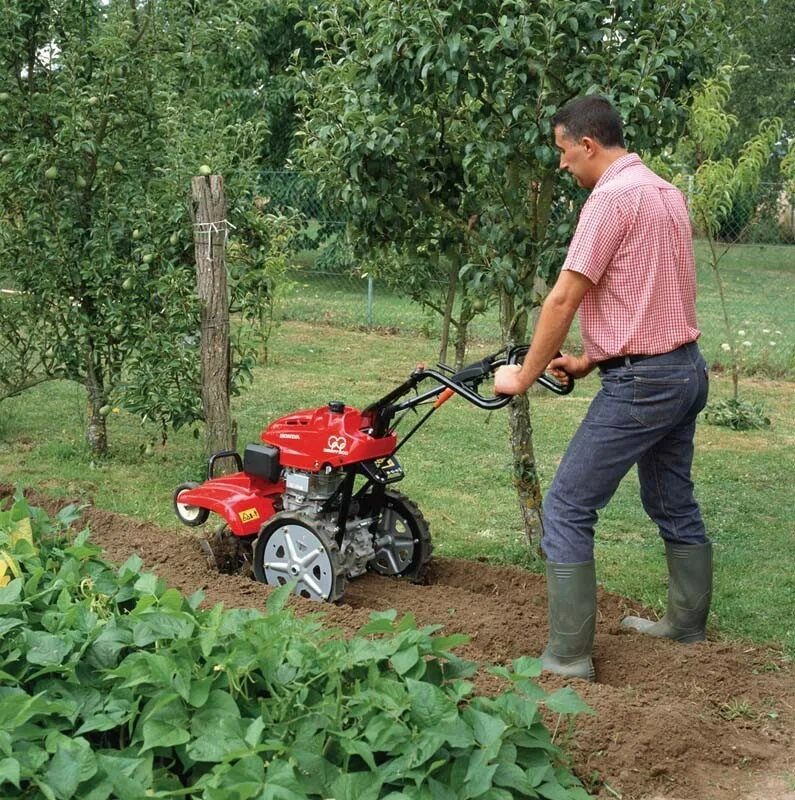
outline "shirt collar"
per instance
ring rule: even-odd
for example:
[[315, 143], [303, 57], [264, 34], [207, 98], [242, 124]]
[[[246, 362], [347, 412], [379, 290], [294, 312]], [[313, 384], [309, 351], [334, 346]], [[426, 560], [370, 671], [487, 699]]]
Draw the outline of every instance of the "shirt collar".
[[634, 153], [629, 153], [615, 160], [605, 171], [601, 176], [593, 188], [599, 187], [616, 177], [620, 172], [629, 167], [642, 164], [640, 157]]

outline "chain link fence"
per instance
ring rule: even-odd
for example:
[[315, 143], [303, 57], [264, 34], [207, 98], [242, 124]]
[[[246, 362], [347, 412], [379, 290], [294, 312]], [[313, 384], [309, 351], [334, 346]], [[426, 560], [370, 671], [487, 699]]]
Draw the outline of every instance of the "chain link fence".
[[[729, 343], [733, 343], [744, 357], [743, 372], [795, 378], [795, 226], [795, 208], [780, 184], [763, 184], [755, 195], [737, 200], [718, 233], [713, 247], [696, 231], [695, 248], [699, 274], [699, 320], [703, 331], [702, 344], [708, 358], [717, 368], [728, 366]], [[368, 274], [366, 268], [356, 263], [345, 240], [346, 220], [334, 215], [318, 197], [313, 178], [300, 172], [274, 171], [262, 174], [272, 210], [300, 214], [305, 225], [294, 246], [289, 281], [277, 306], [277, 318], [357, 329], [372, 329], [438, 338], [441, 334], [441, 316], [392, 290], [385, 281]], [[470, 341], [498, 342], [501, 334], [496, 308], [487, 307], [470, 323]], [[727, 330], [712, 263], [713, 253], [719, 257], [718, 265], [724, 285], [730, 326]], [[439, 276], [440, 295], [447, 283], [443, 276]]]

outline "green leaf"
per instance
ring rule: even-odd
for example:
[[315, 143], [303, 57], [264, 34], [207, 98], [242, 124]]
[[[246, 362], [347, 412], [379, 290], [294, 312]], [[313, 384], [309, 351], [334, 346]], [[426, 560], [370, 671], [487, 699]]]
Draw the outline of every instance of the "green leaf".
[[89, 664], [96, 669], [110, 669], [116, 667], [120, 655], [124, 649], [131, 641], [131, 632], [127, 626], [122, 627], [118, 625], [115, 620], [110, 620], [103, 628], [91, 645], [86, 653], [86, 659]]
[[446, 720], [438, 724], [435, 729], [439, 734], [443, 735], [450, 746], [454, 748], [463, 749], [474, 747], [475, 743], [475, 737], [471, 726], [460, 717], [457, 717], [451, 720]]
[[399, 675], [403, 675], [416, 665], [419, 660], [419, 651], [417, 647], [413, 646], [392, 655], [390, 660], [393, 667]]
[[127, 687], [132, 687], [145, 684], [161, 687], [171, 687], [176, 670], [175, 662], [167, 655], [163, 655], [147, 652], [135, 652], [125, 658], [119, 666], [110, 675], [124, 679], [122, 686]]
[[377, 751], [392, 752], [396, 751], [411, 738], [411, 732], [401, 723], [397, 723], [390, 715], [380, 714], [373, 717], [368, 723], [364, 733], [365, 739], [371, 743], [372, 749]]
[[389, 657], [395, 652], [396, 644], [393, 640], [388, 638], [375, 640], [365, 639], [357, 637], [350, 641], [347, 650], [347, 656], [346, 663], [351, 665], [373, 663]]
[[436, 653], [445, 653], [458, 647], [468, 644], [471, 640], [470, 636], [463, 634], [452, 634], [447, 636], [438, 636], [433, 639], [433, 651]]
[[377, 773], [377, 767], [373, 755], [373, 751], [362, 741], [345, 737], [339, 740], [339, 745], [344, 752], [350, 755], [355, 755], [362, 759], [369, 769]]
[[544, 701], [545, 705], [552, 711], [561, 714], [577, 714], [581, 713], [594, 714], [594, 710], [584, 702], [574, 690], [569, 687], [564, 687], [549, 695]]
[[470, 707], [463, 714], [463, 718], [472, 726], [475, 738], [481, 746], [486, 747], [493, 744], [500, 739], [508, 726], [499, 718]]
[[164, 719], [153, 719], [143, 723], [143, 745], [141, 752], [158, 747], [170, 747], [188, 742], [190, 738], [188, 731], [184, 728], [182, 723], [177, 723]]
[[[265, 768], [262, 758], [258, 756], [247, 756], [238, 760], [224, 771], [216, 770], [216, 783], [220, 791], [226, 789], [231, 800], [247, 800], [261, 797], [265, 783]], [[227, 797], [216, 792], [207, 792], [208, 798], [214, 798]], [[280, 790], [275, 786], [275, 796], [281, 797]]]
[[245, 731], [244, 738], [246, 743], [252, 748], [257, 745], [261, 738], [266, 726], [265, 720], [261, 717], [257, 717], [249, 724]]
[[515, 674], [527, 678], [536, 678], [541, 674], [542, 668], [542, 662], [540, 658], [526, 656], [515, 659], [512, 663], [512, 667]]
[[137, 706], [131, 699], [111, 693], [103, 706], [101, 712], [85, 716], [83, 724], [77, 729], [76, 733], [80, 734], [92, 731], [103, 731], [115, 729], [132, 720], [137, 712]]
[[150, 611], [136, 616], [138, 620], [133, 628], [134, 644], [138, 647], [144, 647], [156, 641], [163, 639], [186, 639], [192, 636], [196, 627], [194, 621], [189, 615], [175, 612]]
[[147, 573], [140, 576], [134, 584], [134, 589], [142, 595], [155, 595], [157, 592], [158, 579], [153, 573]]
[[364, 636], [381, 633], [391, 633], [394, 629], [394, 623], [397, 613], [395, 609], [390, 609], [384, 612], [373, 612], [370, 616], [370, 621], [359, 629], [358, 635]]
[[275, 614], [283, 610], [295, 587], [295, 581], [291, 581], [273, 590], [268, 594], [265, 605], [266, 609], [269, 614]]
[[407, 678], [406, 683], [410, 698], [412, 718], [421, 729], [432, 727], [441, 721], [447, 714], [456, 714], [456, 706], [445, 694], [442, 690], [432, 684]]
[[4, 607], [8, 607], [15, 610], [20, 599], [23, 585], [23, 580], [20, 578], [15, 578], [9, 582], [6, 586], [0, 587], [0, 610]]
[[0, 619], [0, 637], [4, 636], [11, 630], [24, 624], [22, 620], [15, 619], [8, 617]]
[[25, 636], [27, 647], [26, 658], [29, 663], [44, 666], [60, 665], [72, 648], [63, 638], [41, 631], [26, 631]]
[[467, 792], [466, 797], [475, 798], [487, 791], [492, 785], [492, 780], [497, 769], [497, 765], [488, 763], [489, 759], [485, 752], [481, 750], [476, 750], [471, 757], [464, 781], [465, 787]]
[[12, 783], [18, 790], [20, 787], [20, 766], [18, 761], [13, 758], [5, 758], [0, 761], [0, 786], [5, 782]]
[[536, 790], [541, 798], [545, 798], [545, 800], [572, 800], [572, 796], [570, 792], [556, 781], [548, 781], [538, 786]]
[[118, 573], [121, 578], [124, 578], [130, 576], [138, 575], [143, 567], [143, 561], [138, 555], [134, 554], [129, 557], [119, 569]]
[[32, 697], [20, 689], [12, 689], [4, 690], [0, 687], [0, 730], [12, 730], [24, 724], [29, 720], [38, 715], [58, 714], [65, 704], [49, 701], [44, 697], [43, 693]]
[[459, 796], [449, 787], [433, 778], [428, 778], [428, 786], [432, 800], [459, 800]]
[[378, 800], [382, 784], [382, 780], [377, 773], [367, 772], [360, 772], [356, 773], [341, 773], [331, 785], [331, 795], [337, 800]]
[[195, 680], [191, 682], [187, 700], [190, 706], [197, 708], [204, 706], [208, 699], [211, 690], [216, 678], [209, 676], [199, 680]]
[[48, 737], [48, 748], [54, 749], [55, 753], [48, 766], [45, 775], [48, 784], [52, 789], [58, 800], [68, 800], [75, 796], [81, 783], [90, 779], [97, 771], [96, 758], [88, 741], [82, 737], [72, 738], [57, 733]]
[[264, 782], [264, 791], [262, 795], [262, 800], [306, 800], [306, 795], [292, 765], [285, 761], [275, 760], [268, 765]]
[[161, 699], [156, 697], [147, 704], [139, 718], [139, 727], [133, 737], [133, 742], [143, 741], [142, 752], [158, 747], [170, 747], [188, 742], [190, 738], [187, 715], [181, 702], [173, 695], [167, 695]]
[[494, 773], [493, 780], [494, 784], [498, 786], [516, 790], [524, 795], [531, 796], [535, 793], [532, 785], [524, 771], [514, 763], [500, 763]]

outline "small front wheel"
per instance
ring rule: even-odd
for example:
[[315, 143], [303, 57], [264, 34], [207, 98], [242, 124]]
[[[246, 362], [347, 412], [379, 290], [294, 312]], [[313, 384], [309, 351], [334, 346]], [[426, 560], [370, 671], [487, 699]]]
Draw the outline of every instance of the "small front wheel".
[[173, 494], [173, 507], [176, 515], [183, 524], [190, 527], [196, 527], [200, 526], [206, 522], [209, 516], [209, 510], [205, 508], [180, 501], [180, 495], [185, 491], [196, 488], [199, 484], [195, 482], [186, 482], [178, 486]]

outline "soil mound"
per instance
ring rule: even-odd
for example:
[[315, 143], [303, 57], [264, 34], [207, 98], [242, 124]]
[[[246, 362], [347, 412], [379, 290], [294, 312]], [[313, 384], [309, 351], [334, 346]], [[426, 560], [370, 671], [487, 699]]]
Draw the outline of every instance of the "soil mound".
[[[596, 797], [636, 800], [795, 800], [795, 684], [792, 665], [768, 648], [717, 640], [687, 647], [620, 630], [619, 621], [627, 612], [644, 611], [630, 600], [599, 590], [599, 617], [594, 654], [598, 683], [570, 682], [597, 714], [579, 716], [574, 730], [559, 731], [578, 775]], [[322, 612], [327, 623], [351, 635], [376, 611], [395, 607], [400, 614], [413, 613], [419, 624], [443, 623], [445, 633], [465, 633], [471, 642], [457, 651], [463, 656], [493, 665], [542, 651], [547, 632], [544, 578], [518, 569], [450, 559], [435, 560], [426, 585], [418, 586], [371, 575], [349, 582], [342, 605], [322, 606], [296, 598], [290, 603], [299, 614]], [[184, 529], [166, 529], [95, 508], [84, 511], [85, 522], [110, 561], [120, 564], [135, 552], [148, 568], [187, 594], [203, 589], [208, 604], [221, 602], [228, 607], [263, 607], [268, 588], [240, 575], [223, 575], [209, 569], [197, 535]], [[65, 504], [32, 494], [30, 500], [52, 512]], [[485, 674], [477, 685], [486, 693], [496, 687], [493, 677]], [[541, 684], [550, 689], [564, 684], [560, 678], [542, 675]], [[11, 487], [0, 485], [0, 497], [12, 493]]]

